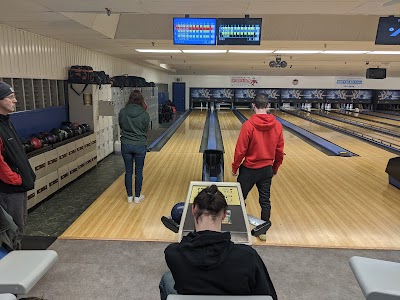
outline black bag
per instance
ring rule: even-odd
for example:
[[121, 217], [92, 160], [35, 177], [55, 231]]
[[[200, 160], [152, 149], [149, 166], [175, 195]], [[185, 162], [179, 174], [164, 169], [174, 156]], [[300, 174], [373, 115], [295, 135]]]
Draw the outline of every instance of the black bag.
[[122, 75], [120, 76], [114, 76], [111, 81], [113, 87], [120, 87], [122, 89], [129, 86], [129, 77], [126, 75]]
[[103, 84], [110, 84], [111, 82], [109, 75], [107, 74], [103, 71], [94, 71], [94, 83], [99, 85], [101, 86]]
[[85, 84], [89, 84], [93, 82], [93, 68], [89, 66], [82, 66], [74, 65], [76, 66], [71, 66], [68, 72], [68, 83]]
[[132, 76], [128, 76], [129, 87], [146, 87], [146, 80], [142, 77]]
[[93, 74], [93, 84], [99, 85], [99, 89], [102, 89], [102, 84], [110, 84], [111, 82], [111, 80], [108, 74], [107, 74], [103, 71], [94, 71]]
[[146, 82], [146, 87], [155, 87], [155, 83], [153, 82]]

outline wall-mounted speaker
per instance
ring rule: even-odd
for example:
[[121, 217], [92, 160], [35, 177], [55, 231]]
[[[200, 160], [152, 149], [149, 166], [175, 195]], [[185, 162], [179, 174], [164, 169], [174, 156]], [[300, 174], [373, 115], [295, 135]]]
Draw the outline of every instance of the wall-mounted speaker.
[[366, 71], [366, 78], [369, 79], [382, 79], [386, 78], [386, 69], [384, 68], [368, 68]]

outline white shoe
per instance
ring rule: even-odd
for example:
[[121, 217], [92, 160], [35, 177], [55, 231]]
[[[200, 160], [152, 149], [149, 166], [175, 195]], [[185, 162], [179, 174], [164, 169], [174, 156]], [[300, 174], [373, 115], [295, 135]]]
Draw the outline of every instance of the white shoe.
[[132, 203], [133, 200], [133, 196], [128, 196], [128, 203]]
[[137, 204], [143, 201], [145, 197], [144, 195], [140, 195], [139, 197], [134, 197], [134, 202]]

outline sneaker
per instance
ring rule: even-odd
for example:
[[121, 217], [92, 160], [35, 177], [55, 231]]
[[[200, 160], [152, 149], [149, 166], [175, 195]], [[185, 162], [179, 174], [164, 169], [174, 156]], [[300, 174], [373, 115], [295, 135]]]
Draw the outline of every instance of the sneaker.
[[257, 237], [262, 241], [266, 241], [266, 234], [262, 234]]
[[132, 203], [133, 201], [133, 196], [128, 196], [128, 203]]
[[145, 197], [144, 195], [140, 195], [139, 197], [134, 197], [134, 202], [137, 204], [143, 201]]

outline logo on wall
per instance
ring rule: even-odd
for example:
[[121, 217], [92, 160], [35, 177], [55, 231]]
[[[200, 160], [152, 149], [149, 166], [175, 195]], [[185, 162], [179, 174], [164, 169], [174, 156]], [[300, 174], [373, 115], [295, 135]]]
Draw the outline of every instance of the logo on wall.
[[360, 88], [363, 84], [363, 78], [359, 77], [354, 78], [346, 77], [337, 77], [335, 81], [336, 85], [336, 87], [341, 88]]
[[231, 87], [258, 87], [260, 81], [258, 77], [254, 76], [231, 76]]

